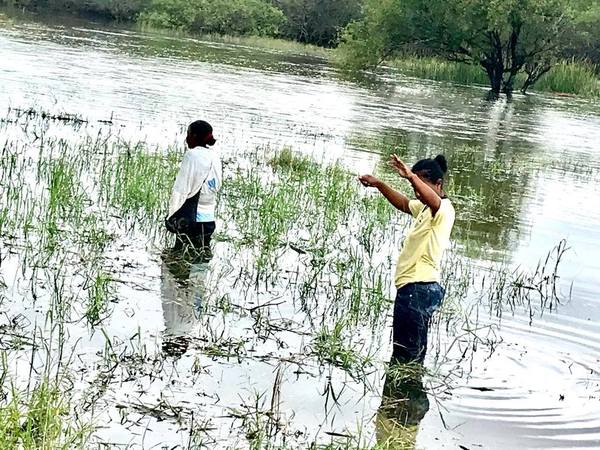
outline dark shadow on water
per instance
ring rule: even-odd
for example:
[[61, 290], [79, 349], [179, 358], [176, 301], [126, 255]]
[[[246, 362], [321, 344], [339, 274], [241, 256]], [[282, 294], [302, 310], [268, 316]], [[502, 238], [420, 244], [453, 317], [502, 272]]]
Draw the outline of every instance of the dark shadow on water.
[[391, 361], [387, 372], [382, 395], [382, 402], [377, 414], [376, 426], [377, 439], [378, 443], [386, 448], [409, 449], [414, 448], [418, 428], [421, 421], [429, 409], [429, 400], [422, 381], [424, 370], [422, 366], [417, 364], [402, 364]]
[[161, 256], [162, 260], [161, 273], [161, 290], [163, 313], [165, 324], [163, 335], [162, 350], [165, 356], [178, 357], [182, 356], [188, 349], [194, 325], [198, 323], [202, 313], [204, 292], [209, 260], [205, 254], [194, 252], [173, 252], [173, 250], [165, 250]]

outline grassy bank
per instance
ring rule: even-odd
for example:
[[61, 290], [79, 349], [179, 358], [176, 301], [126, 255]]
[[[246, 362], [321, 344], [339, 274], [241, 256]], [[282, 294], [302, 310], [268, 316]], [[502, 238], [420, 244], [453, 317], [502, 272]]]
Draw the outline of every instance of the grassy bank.
[[[406, 75], [426, 79], [455, 82], [460, 84], [489, 86], [489, 81], [486, 74], [481, 67], [448, 61], [432, 57], [413, 57], [407, 56], [390, 61], [389, 65]], [[555, 66], [534, 85], [532, 90], [543, 92], [565, 93], [588, 97], [600, 97], [600, 79], [595, 70], [594, 66], [580, 62], [564, 61]], [[516, 89], [520, 89], [526, 77], [522, 74], [517, 78]]]
[[156, 27], [146, 23], [136, 24], [136, 28], [143, 32], [149, 32], [172, 37], [191, 38], [206, 41], [231, 45], [250, 47], [284, 53], [292, 55], [298, 55], [322, 58], [329, 58], [332, 51], [330, 49], [310, 44], [306, 44], [301, 42], [274, 37], [249, 35], [239, 35], [212, 33], [192, 33], [185, 31], [167, 28]]

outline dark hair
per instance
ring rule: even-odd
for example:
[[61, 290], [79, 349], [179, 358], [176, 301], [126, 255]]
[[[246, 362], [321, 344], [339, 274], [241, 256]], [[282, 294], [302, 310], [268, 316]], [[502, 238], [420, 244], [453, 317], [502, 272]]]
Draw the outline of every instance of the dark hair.
[[207, 122], [202, 120], [198, 120], [193, 122], [189, 126], [189, 132], [196, 136], [202, 140], [203, 145], [207, 145], [211, 146], [215, 144], [217, 140], [212, 136], [213, 130], [212, 126]]
[[433, 159], [423, 159], [414, 164], [412, 168], [412, 172], [421, 174], [425, 178], [431, 182], [434, 183], [443, 178], [448, 169], [447, 163], [446, 159], [444, 155], [438, 155]]

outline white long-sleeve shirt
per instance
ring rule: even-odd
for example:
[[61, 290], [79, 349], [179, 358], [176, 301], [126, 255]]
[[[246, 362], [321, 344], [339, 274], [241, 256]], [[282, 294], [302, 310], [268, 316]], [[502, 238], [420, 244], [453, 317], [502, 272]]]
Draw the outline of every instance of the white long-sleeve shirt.
[[210, 222], [215, 220], [216, 197], [222, 183], [222, 165], [219, 157], [215, 150], [202, 147], [197, 147], [187, 151], [184, 156], [174, 184], [169, 206], [169, 217], [179, 210], [186, 200], [194, 196], [201, 188], [197, 209], [196, 222]]

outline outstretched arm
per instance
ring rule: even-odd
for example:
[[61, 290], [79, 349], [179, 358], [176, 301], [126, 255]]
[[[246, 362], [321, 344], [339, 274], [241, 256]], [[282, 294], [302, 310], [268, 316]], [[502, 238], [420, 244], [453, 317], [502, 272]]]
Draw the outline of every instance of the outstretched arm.
[[371, 175], [364, 175], [359, 177], [359, 181], [366, 187], [376, 187], [386, 199], [396, 208], [406, 213], [411, 214], [408, 197], [398, 192], [382, 181]]
[[441, 203], [441, 198], [431, 187], [415, 174], [410, 169], [404, 162], [399, 159], [397, 155], [392, 155], [391, 162], [392, 167], [397, 171], [400, 176], [408, 180], [418, 194], [421, 201], [431, 209], [432, 217], [436, 214], [440, 207]]

